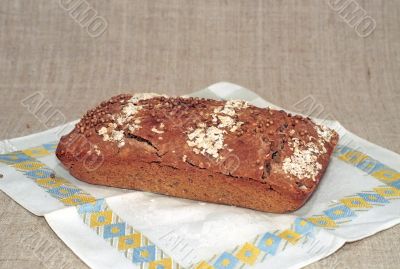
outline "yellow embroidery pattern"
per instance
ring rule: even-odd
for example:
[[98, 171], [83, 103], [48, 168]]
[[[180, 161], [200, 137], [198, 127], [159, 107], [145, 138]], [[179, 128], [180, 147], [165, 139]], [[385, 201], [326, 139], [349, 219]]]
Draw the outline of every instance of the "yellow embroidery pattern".
[[159, 261], [150, 262], [149, 267], [149, 269], [171, 269], [173, 268], [172, 259], [170, 258], [166, 258], [168, 259], [157, 260]]
[[75, 186], [65, 179], [57, 176], [54, 171], [43, 163], [33, 157], [43, 157], [54, 153], [56, 146], [55, 142], [37, 147], [0, 155], [0, 163], [4, 163], [13, 167], [18, 171], [24, 174], [28, 178], [32, 179], [39, 186], [52, 196], [67, 206], [73, 206], [84, 203], [92, 202], [96, 200], [92, 195]]
[[351, 198], [346, 198], [340, 199], [340, 202], [347, 206], [347, 207], [357, 209], [361, 209], [372, 208], [372, 206], [362, 198], [360, 197], [349, 197]]
[[104, 211], [93, 213], [90, 217], [90, 227], [97, 227], [106, 225], [111, 224], [112, 220], [112, 211], [108, 211], [110, 210], [106, 211]]
[[27, 161], [23, 162], [17, 163], [13, 165], [12, 166], [18, 170], [27, 171], [37, 170], [38, 169], [45, 166], [44, 164], [34, 161]]
[[260, 249], [257, 248], [257, 247], [250, 243], [245, 243], [236, 255], [237, 258], [243, 262], [250, 265], [253, 265], [257, 259], [260, 253]]
[[329, 228], [329, 229], [338, 227], [334, 220], [326, 216], [313, 216], [306, 219], [315, 225], [319, 227], [325, 228]]
[[39, 147], [38, 147], [22, 150], [23, 153], [30, 157], [34, 158], [41, 157], [45, 156], [50, 155], [50, 152], [43, 147], [41, 146]]
[[99, 199], [91, 203], [82, 204], [77, 206], [77, 211], [85, 224], [92, 228], [92, 230], [105, 240], [118, 251], [124, 254], [125, 257], [134, 263], [141, 265], [141, 268], [148, 269], [156, 268], [157, 269], [177, 269], [182, 267], [166, 254], [146, 237], [141, 233], [136, 230], [123, 220], [110, 209], [104, 199]]
[[400, 198], [400, 190], [392, 187], [378, 187], [373, 189], [374, 191], [384, 197], [389, 198]]
[[36, 180], [36, 183], [40, 186], [47, 189], [52, 188], [59, 187], [65, 184], [70, 183], [68, 181], [58, 177], [56, 178], [41, 178]]
[[363, 171], [381, 181], [386, 184], [390, 185], [400, 190], [400, 173], [397, 171], [385, 165], [379, 161], [363, 153], [346, 146], [338, 145], [335, 150], [333, 154], [339, 159]]
[[399, 173], [396, 171], [389, 169], [382, 169], [377, 171], [376, 171], [371, 174], [374, 177], [382, 181], [387, 182], [393, 182], [399, 180], [400, 180], [400, 173]]
[[118, 248], [121, 252], [122, 249], [124, 251], [131, 248], [136, 248], [140, 246], [141, 244], [141, 237], [139, 233], [135, 233], [129, 235], [120, 237], [118, 244]]
[[300, 240], [301, 236], [301, 235], [293, 231], [288, 229], [283, 231], [277, 235], [283, 239], [287, 240], [289, 243], [294, 244], [295, 244]]
[[215, 268], [204, 261], [200, 262], [195, 268], [196, 269], [213, 269]]
[[368, 156], [360, 152], [352, 151], [348, 151], [343, 154], [338, 156], [338, 158], [345, 162], [353, 164], [357, 164], [368, 158]]

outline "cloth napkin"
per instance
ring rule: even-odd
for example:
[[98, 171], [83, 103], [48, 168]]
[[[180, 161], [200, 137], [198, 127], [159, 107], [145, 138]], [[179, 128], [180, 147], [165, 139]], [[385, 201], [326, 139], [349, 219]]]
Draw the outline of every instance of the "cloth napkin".
[[[174, 268], [219, 269], [250, 268], [299, 268], [332, 254], [345, 243], [361, 239], [398, 224], [400, 219], [400, 155], [364, 140], [347, 131], [336, 121], [322, 121], [340, 134], [340, 140], [322, 182], [310, 200], [298, 211], [288, 214], [272, 214], [234, 207], [200, 202], [143, 192], [90, 185], [75, 179], [61, 166], [54, 154], [60, 136], [69, 132], [75, 122], [33, 135], [0, 142], [0, 173], [4, 175], [0, 182], [0, 189], [25, 208], [39, 216], [44, 216], [52, 229], [86, 264], [93, 268], [138, 268], [161, 269]], [[222, 82], [190, 95], [218, 99], [242, 99], [261, 107], [269, 106], [277, 108], [254, 93], [234, 84]]]

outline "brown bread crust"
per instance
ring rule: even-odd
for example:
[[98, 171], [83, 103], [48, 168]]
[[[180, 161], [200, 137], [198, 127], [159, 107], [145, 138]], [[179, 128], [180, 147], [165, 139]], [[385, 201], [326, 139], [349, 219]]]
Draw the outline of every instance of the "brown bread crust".
[[72, 132], [61, 139], [56, 152], [58, 158], [73, 176], [87, 183], [147, 191], [208, 202], [239, 206], [269, 212], [286, 212], [295, 210], [302, 206], [316, 188], [329, 162], [330, 156], [338, 140], [337, 133], [325, 127], [317, 125], [308, 118], [287, 114], [286, 112], [252, 106], [242, 101], [220, 101], [207, 99], [157, 96], [150, 94], [141, 94], [135, 95], [123, 94], [114, 97], [87, 112]]

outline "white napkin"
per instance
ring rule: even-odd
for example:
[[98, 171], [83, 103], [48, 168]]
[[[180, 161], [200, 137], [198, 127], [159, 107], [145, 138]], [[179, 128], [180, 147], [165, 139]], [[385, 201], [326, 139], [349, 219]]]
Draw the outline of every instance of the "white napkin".
[[[338, 122], [324, 121], [340, 134], [341, 139], [321, 184], [310, 200], [299, 210], [290, 214], [272, 214], [234, 207], [205, 203], [142, 192], [95, 186], [78, 181], [60, 166], [54, 155], [55, 144], [60, 134], [70, 130], [64, 126], [30, 136], [1, 142], [3, 150], [13, 148], [23, 152], [0, 155], [0, 171], [4, 175], [0, 182], [0, 188], [13, 199], [35, 214], [44, 216], [54, 231], [83, 261], [93, 268], [210, 268], [223, 269], [244, 268], [299, 268], [329, 255], [334, 252], [347, 242], [361, 239], [398, 224], [400, 219], [400, 156], [392, 152], [370, 143], [345, 130]], [[252, 92], [234, 84], [221, 82], [191, 95], [195, 96], [222, 99], [244, 99], [257, 106], [274, 106]]]

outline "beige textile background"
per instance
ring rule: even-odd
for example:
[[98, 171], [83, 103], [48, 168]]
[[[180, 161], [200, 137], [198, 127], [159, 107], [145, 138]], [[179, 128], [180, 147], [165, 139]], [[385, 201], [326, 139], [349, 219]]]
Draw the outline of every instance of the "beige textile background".
[[[102, 36], [94, 38], [59, 5], [59, 0], [0, 0], [0, 139], [16, 137], [46, 129], [45, 125], [20, 104], [21, 100], [38, 90], [69, 120], [76, 119], [97, 102], [122, 91], [152, 91], [170, 94], [185, 94], [219, 81], [230, 81], [247, 87], [273, 103], [292, 110], [293, 104], [310, 95], [324, 107], [324, 113], [332, 115], [351, 131], [377, 144], [400, 153], [400, 118], [399, 113], [400, 95], [400, 2], [396, 0], [359, 0], [355, 1], [376, 21], [376, 30], [366, 38], [361, 37], [323, 0], [227, 1], [194, 1], [168, 0], [160, 1], [114, 0], [86, 0], [109, 24]], [[56, 268], [67, 263], [72, 268], [87, 268], [57, 237], [43, 219], [31, 214], [0, 192], [0, 268]], [[400, 225], [361, 241], [346, 245], [335, 254], [307, 268], [399, 268]]]

